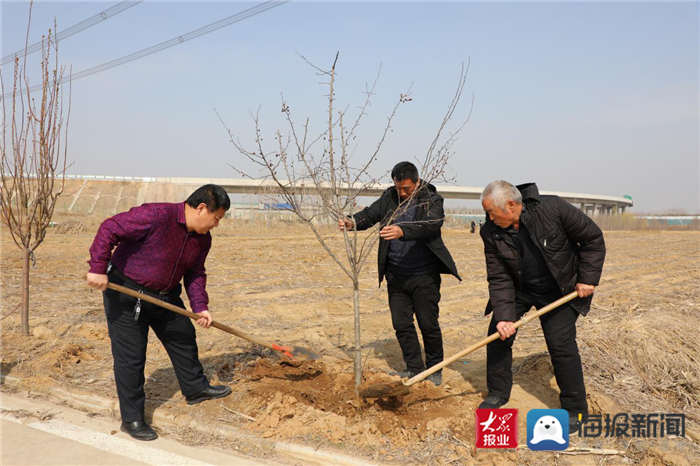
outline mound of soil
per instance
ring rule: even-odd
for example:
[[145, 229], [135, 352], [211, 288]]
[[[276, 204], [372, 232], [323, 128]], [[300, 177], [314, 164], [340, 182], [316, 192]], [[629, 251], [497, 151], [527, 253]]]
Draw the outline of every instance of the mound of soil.
[[[241, 370], [241, 374], [252, 382], [247, 388], [248, 396], [245, 402], [249, 414], [258, 420], [249, 427], [259, 432], [266, 438], [287, 439], [295, 437], [325, 437], [336, 443], [342, 442], [360, 447], [407, 447], [429, 438], [459, 435], [466, 441], [473, 439], [473, 428], [467, 428], [473, 419], [462, 414], [474, 409], [480, 398], [468, 401], [459, 393], [451, 393], [428, 382], [422, 382], [411, 387], [407, 396], [375, 399], [361, 399], [355, 391], [353, 374], [330, 361], [329, 365], [319, 361], [301, 362], [278, 361], [261, 358]], [[384, 373], [364, 372], [363, 386], [400, 380]]]
[[92, 354], [92, 347], [84, 347], [77, 344], [70, 343], [62, 346], [53, 351], [50, 351], [40, 356], [35, 363], [35, 367], [40, 367], [44, 366], [48, 368], [52, 368], [57, 371], [63, 373], [72, 370], [77, 365], [84, 361], [90, 361], [96, 359]]

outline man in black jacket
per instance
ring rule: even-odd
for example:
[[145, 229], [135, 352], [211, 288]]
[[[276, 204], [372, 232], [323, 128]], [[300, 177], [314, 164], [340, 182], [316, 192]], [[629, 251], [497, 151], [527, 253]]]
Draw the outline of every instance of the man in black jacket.
[[[411, 162], [401, 162], [394, 167], [391, 174], [395, 186], [388, 189], [372, 205], [353, 215], [356, 230], [365, 230], [380, 222], [381, 227], [378, 254], [379, 285], [386, 276], [393, 327], [402, 350], [407, 369], [398, 374], [403, 377], [411, 377], [443, 361], [442, 336], [438, 320], [440, 295], [441, 273], [451, 274], [460, 279], [454, 262], [441, 237], [441, 227], [444, 220], [443, 199], [432, 185], [420, 180], [417, 168]], [[413, 319], [414, 313], [421, 332], [425, 348], [425, 365], [422, 358], [421, 350]], [[354, 221], [350, 218], [339, 219], [339, 229], [352, 229]], [[442, 382], [441, 370], [427, 378], [438, 386]]]
[[482, 205], [488, 216], [480, 233], [484, 243], [490, 299], [485, 314], [494, 313], [487, 333], [498, 332], [501, 338], [487, 345], [487, 383], [489, 395], [479, 408], [497, 409], [508, 401], [512, 386], [512, 347], [516, 332], [512, 325], [533, 307], [540, 308], [575, 290], [580, 297], [540, 317], [541, 323], [560, 393], [561, 407], [569, 412], [571, 433], [580, 428], [579, 415], [584, 421], [588, 410], [581, 362], [576, 341], [576, 321], [579, 314], [586, 315], [589, 310], [593, 293], [600, 280], [606, 251], [602, 232], [590, 218], [571, 204], [556, 196], [540, 196], [536, 184], [530, 183], [516, 187], [504, 181], [494, 181], [485, 188], [481, 196]]

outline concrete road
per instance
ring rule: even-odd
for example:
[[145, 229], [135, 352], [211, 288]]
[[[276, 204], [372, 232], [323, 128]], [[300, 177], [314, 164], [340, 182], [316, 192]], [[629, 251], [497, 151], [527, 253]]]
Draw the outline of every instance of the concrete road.
[[112, 419], [100, 416], [89, 417], [86, 413], [36, 399], [30, 399], [17, 395], [2, 393], [0, 397], [0, 436], [2, 451], [0, 463], [4, 466], [90, 466], [103, 465], [108, 466], [125, 465], [136, 466], [155, 465], [208, 466], [213, 465], [268, 466], [273, 463], [260, 462], [225, 452], [211, 449], [185, 446], [163, 438], [148, 442], [137, 441], [119, 431], [119, 424]]

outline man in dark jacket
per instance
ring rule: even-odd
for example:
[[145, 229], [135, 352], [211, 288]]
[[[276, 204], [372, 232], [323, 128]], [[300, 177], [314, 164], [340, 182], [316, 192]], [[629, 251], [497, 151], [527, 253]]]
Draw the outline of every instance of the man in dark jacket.
[[[379, 285], [386, 275], [392, 322], [406, 365], [406, 370], [398, 373], [403, 377], [411, 377], [443, 361], [442, 333], [438, 322], [441, 278], [440, 273], [450, 274], [460, 279], [454, 262], [441, 237], [441, 227], [444, 220], [443, 199], [432, 185], [420, 180], [417, 168], [411, 162], [401, 162], [394, 167], [391, 175], [395, 185], [384, 192], [380, 198], [371, 205], [353, 216], [356, 230], [365, 230], [380, 222], [380, 237], [378, 253], [378, 265]], [[414, 313], [421, 332], [425, 348], [425, 365], [422, 358], [421, 350], [413, 319]], [[353, 229], [353, 219], [348, 218], [339, 220], [340, 229]], [[441, 370], [427, 378], [438, 386], [442, 382]]]
[[593, 293], [600, 280], [606, 251], [602, 232], [590, 218], [571, 204], [556, 196], [540, 196], [536, 184], [530, 183], [516, 187], [504, 181], [494, 181], [485, 188], [481, 196], [482, 205], [487, 214], [486, 222], [480, 232], [484, 243], [490, 299], [485, 314], [493, 313], [488, 333], [498, 332], [501, 338], [487, 345], [487, 381], [489, 395], [479, 408], [496, 409], [508, 402], [512, 386], [512, 347], [516, 332], [512, 325], [533, 307], [540, 308], [575, 290], [579, 293], [578, 298], [540, 317], [541, 324], [559, 388], [561, 407], [570, 413], [570, 433], [580, 429], [579, 415], [584, 421], [588, 410], [581, 362], [576, 341], [576, 321], [579, 314], [586, 315], [589, 310]]

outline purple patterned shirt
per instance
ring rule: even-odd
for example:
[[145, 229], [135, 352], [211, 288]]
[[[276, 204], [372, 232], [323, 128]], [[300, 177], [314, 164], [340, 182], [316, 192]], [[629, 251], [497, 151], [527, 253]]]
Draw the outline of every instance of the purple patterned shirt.
[[[184, 278], [184, 284], [193, 312], [197, 313], [208, 309], [208, 295], [206, 291], [205, 261], [211, 246], [211, 234], [188, 233], [185, 218], [185, 202], [181, 203], [158, 203], [144, 204], [109, 218], [101, 224], [90, 250], [91, 259], [88, 261], [91, 273], [105, 274], [111, 257], [111, 263], [125, 275], [145, 287], [161, 291], [170, 291]], [[112, 249], [117, 246], [113, 254]]]

